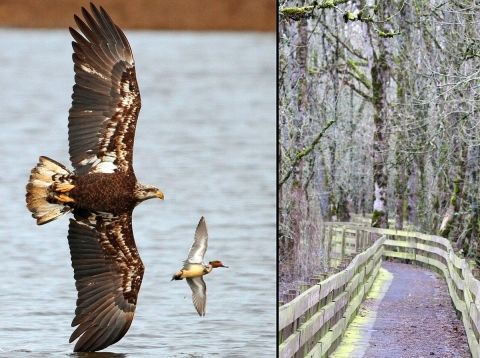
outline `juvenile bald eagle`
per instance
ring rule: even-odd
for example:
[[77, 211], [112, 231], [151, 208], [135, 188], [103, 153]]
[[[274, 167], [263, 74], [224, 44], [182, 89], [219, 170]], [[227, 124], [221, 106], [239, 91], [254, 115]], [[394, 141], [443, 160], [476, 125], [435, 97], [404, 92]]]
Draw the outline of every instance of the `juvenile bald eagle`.
[[132, 230], [132, 211], [140, 202], [152, 198], [164, 199], [163, 193], [155, 187], [138, 183], [132, 165], [135, 130], [141, 104], [132, 51], [124, 33], [114, 23], [102, 7], [98, 9], [90, 3], [91, 14], [82, 7], [83, 21], [75, 15], [75, 22], [83, 35], [71, 28], [75, 77], [71, 107], [68, 118], [69, 150], [73, 171], [53, 160], [42, 156], [31, 174], [26, 196], [27, 206], [39, 225], [45, 224], [73, 211], [74, 219], [70, 219], [68, 239], [78, 294], [77, 306], [71, 327], [78, 326], [70, 337], [70, 342], [79, 338], [73, 351], [97, 351], [117, 342], [126, 334], [132, 322], [144, 271], [144, 266], [138, 253]]

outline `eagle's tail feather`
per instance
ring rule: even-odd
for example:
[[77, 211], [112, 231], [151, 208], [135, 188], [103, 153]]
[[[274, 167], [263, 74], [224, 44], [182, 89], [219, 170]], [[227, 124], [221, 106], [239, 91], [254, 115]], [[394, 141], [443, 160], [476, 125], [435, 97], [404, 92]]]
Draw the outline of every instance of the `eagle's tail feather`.
[[[26, 187], [27, 193], [26, 195], [27, 207], [32, 213], [32, 217], [37, 218], [37, 225], [42, 225], [57, 219], [67, 214], [73, 210], [70, 206], [65, 205], [72, 201], [66, 193], [74, 187], [71, 182], [74, 173], [61, 164], [47, 157], [41, 156], [36, 167], [31, 170], [31, 174], [29, 182]], [[68, 198], [71, 200], [58, 200], [61, 198]]]

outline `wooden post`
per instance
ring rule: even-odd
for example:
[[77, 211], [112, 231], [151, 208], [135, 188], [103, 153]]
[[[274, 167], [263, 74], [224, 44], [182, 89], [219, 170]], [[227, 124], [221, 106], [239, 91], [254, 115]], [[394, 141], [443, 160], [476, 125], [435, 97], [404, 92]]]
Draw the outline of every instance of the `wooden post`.
[[345, 253], [346, 231], [346, 227], [344, 226], [342, 226], [341, 239], [340, 260], [341, 261], [345, 260], [344, 259]]
[[327, 251], [328, 256], [331, 256], [332, 242], [332, 231], [333, 229], [331, 225], [329, 225], [328, 228], [328, 234], [327, 238], [328, 248], [328, 253]]
[[310, 285], [306, 283], [302, 283], [301, 285], [300, 283], [300, 293], [302, 293], [309, 289], [311, 287]]
[[355, 252], [359, 253], [360, 251], [361, 253], [360, 242], [360, 235], [359, 230], [356, 230], [355, 233]]
[[474, 278], [479, 279], [480, 277], [480, 270], [479, 268], [475, 268], [471, 270], [472, 272], [472, 276], [473, 274]]

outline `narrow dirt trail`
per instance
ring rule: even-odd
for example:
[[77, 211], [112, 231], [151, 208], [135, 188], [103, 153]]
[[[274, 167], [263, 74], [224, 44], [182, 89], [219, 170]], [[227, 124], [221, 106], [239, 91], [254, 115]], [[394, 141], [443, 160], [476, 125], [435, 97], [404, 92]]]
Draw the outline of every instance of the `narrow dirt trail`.
[[384, 262], [377, 278], [366, 300], [361, 307], [359, 313], [347, 330], [343, 341], [331, 357], [338, 358], [384, 358], [459, 357], [464, 358], [471, 357], [464, 329], [463, 324], [456, 316], [451, 301], [446, 283], [439, 275], [427, 269], [416, 266], [391, 262]]

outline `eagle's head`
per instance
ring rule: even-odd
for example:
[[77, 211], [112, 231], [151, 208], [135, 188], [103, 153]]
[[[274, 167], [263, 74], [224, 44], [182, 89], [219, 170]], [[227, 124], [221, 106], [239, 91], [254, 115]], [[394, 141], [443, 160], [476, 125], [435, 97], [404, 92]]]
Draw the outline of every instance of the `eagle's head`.
[[141, 202], [146, 200], [149, 199], [157, 197], [157, 198], [164, 199], [164, 195], [162, 191], [155, 187], [150, 185], [143, 185], [139, 183], [137, 183], [135, 189], [135, 195], [137, 199], [137, 205]]

